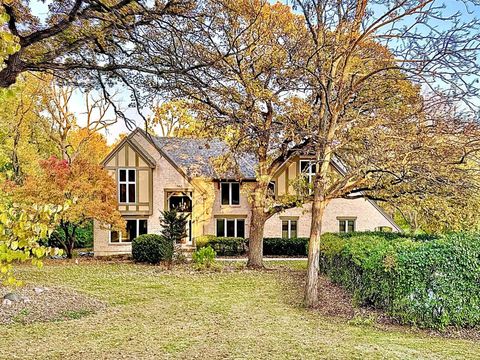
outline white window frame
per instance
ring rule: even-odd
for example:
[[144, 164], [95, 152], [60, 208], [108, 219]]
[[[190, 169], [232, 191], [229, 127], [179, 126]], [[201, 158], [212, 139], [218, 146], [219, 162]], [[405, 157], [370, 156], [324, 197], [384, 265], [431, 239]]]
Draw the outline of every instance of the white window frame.
[[[355, 232], [356, 230], [356, 219], [351, 218], [351, 219], [346, 218], [344, 219], [338, 219], [338, 232], [341, 233], [350, 233], [349, 229], [348, 222], [353, 222], [353, 231], [350, 232]], [[345, 232], [341, 232], [340, 229], [340, 223], [341, 221], [345, 221]]]
[[[240, 183], [238, 182], [231, 182], [223, 181], [225, 182], [220, 182], [220, 202], [222, 206], [240, 206]], [[223, 194], [222, 189], [223, 184], [228, 184], [229, 192], [229, 199], [228, 204], [223, 204], [222, 199]], [[232, 184], [238, 184], [239, 194], [238, 193], [239, 203], [237, 204], [233, 204], [232, 189]]]
[[[146, 218], [139, 218], [137, 219], [127, 219], [124, 221], [136, 221], [136, 230], [137, 230], [134, 238], [138, 237], [139, 235], [140, 226], [139, 225], [139, 221], [144, 220], [146, 221], [147, 227], [147, 234], [148, 232], [148, 219]], [[117, 242], [113, 242], [111, 241], [112, 235], [113, 230], [110, 230], [109, 233], [109, 244], [132, 243], [130, 242], [132, 241], [123, 241], [122, 235], [122, 231], [117, 231], [119, 234], [119, 241]]]
[[[314, 160], [300, 160], [299, 163], [299, 172], [308, 178], [308, 182], [309, 184], [313, 184], [313, 181], [316, 174], [316, 172], [312, 171], [312, 170], [315, 165], [316, 168], [316, 161]], [[308, 163], [309, 167], [308, 168], [308, 172], [302, 172], [302, 163]]]
[[[239, 220], [243, 220], [244, 224], [244, 238], [245, 236], [246, 225], [245, 218], [216, 218], [215, 221], [215, 233], [217, 237], [228, 237], [227, 234], [227, 220], [234, 220], [234, 237], [238, 237], [237, 230], [237, 225], [238, 227], [237, 221]], [[222, 236], [218, 236], [218, 220], [223, 220], [224, 224], [224, 235]]]
[[[136, 203], [137, 199], [137, 172], [135, 168], [120, 168], [119, 167], [117, 177], [118, 175], [118, 202], [121, 204], [132, 204]], [[135, 187], [135, 201], [131, 202], [129, 200], [129, 185], [134, 183]], [[126, 188], [126, 200], [125, 202], [121, 202], [120, 195], [121, 195], [120, 188], [121, 184], [125, 184]], [[134, 170], [135, 172], [135, 181], [130, 181], [129, 178], [129, 170]], [[120, 171], [122, 171], [123, 170], [126, 172], [125, 181], [121, 181], [120, 178]]]
[[297, 228], [296, 233], [297, 231], [297, 239], [298, 237], [298, 220], [294, 219], [289, 219], [287, 220], [281, 220], [282, 222], [281, 227], [282, 225], [282, 236], [283, 234], [283, 222], [286, 221], [288, 222], [288, 237], [286, 238], [290, 239], [292, 238], [291, 235], [291, 224], [293, 221], [296, 222]]

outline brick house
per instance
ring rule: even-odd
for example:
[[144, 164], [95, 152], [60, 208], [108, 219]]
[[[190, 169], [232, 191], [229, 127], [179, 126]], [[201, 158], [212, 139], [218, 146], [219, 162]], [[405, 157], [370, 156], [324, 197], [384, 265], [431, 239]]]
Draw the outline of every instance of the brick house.
[[[211, 161], [227, 151], [226, 145], [218, 140], [154, 137], [137, 128], [117, 145], [102, 163], [105, 168], [118, 184], [119, 210], [126, 220], [126, 233], [111, 231], [104, 225], [94, 222], [94, 251], [96, 256], [127, 254], [131, 252], [131, 240], [140, 234], [160, 232], [160, 212], [169, 208], [175, 208], [190, 215], [188, 226], [188, 235], [184, 247], [194, 247], [196, 237], [206, 235], [249, 237], [249, 227], [250, 211], [247, 199], [248, 183], [255, 181], [255, 160], [251, 157], [245, 156], [237, 160], [241, 178], [218, 179]], [[374, 202], [366, 199], [335, 199], [327, 206], [323, 221], [323, 232], [334, 232], [364, 231], [389, 228], [393, 231], [401, 231], [397, 224]], [[288, 209], [271, 217], [265, 224], [264, 237], [309, 237], [311, 213], [309, 204], [300, 208]], [[274, 177], [271, 186], [276, 196], [294, 191], [291, 185], [291, 180], [300, 175], [311, 179], [313, 175], [311, 161], [307, 158], [297, 157], [286, 163]]]

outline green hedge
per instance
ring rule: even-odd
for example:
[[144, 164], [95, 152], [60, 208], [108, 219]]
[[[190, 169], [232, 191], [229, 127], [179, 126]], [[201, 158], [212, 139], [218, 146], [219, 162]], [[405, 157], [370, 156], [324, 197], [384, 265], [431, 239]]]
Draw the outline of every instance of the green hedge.
[[285, 238], [264, 238], [263, 247], [263, 251], [264, 255], [292, 256], [307, 256], [309, 238], [293, 238], [289, 239]]
[[425, 237], [415, 238], [404, 235], [396, 235], [372, 233], [357, 233], [349, 235], [326, 234], [322, 236], [320, 267], [334, 282], [340, 284], [352, 293], [356, 301], [363, 305], [370, 305], [384, 310], [401, 322], [416, 325], [420, 327], [443, 328], [450, 325], [471, 327], [480, 325], [480, 234], [452, 234], [431, 238]]
[[[213, 235], [204, 235], [206, 236], [201, 236], [196, 239], [196, 247], [199, 249], [211, 246], [219, 256], [236, 256], [246, 254], [248, 247], [248, 239], [229, 237], [217, 237]], [[290, 239], [278, 238], [265, 238], [263, 247], [264, 255], [293, 256], [303, 256], [307, 255], [308, 238], [294, 238]]]
[[156, 264], [162, 261], [171, 261], [173, 256], [174, 248], [173, 241], [167, 239], [160, 235], [154, 234], [147, 234], [139, 236], [132, 241], [132, 256], [135, 261], [140, 262], [147, 262], [152, 264]]
[[247, 249], [247, 240], [243, 238], [227, 237], [217, 237], [213, 235], [204, 235], [196, 238], [196, 245], [197, 249], [204, 248], [210, 246], [215, 251], [217, 255], [222, 256], [233, 256], [242, 255], [246, 253]]

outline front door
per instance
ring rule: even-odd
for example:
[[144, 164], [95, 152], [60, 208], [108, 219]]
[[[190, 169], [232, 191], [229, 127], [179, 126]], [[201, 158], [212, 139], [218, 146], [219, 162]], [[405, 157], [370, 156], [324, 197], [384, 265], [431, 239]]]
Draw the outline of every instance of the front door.
[[168, 201], [168, 210], [177, 210], [178, 213], [188, 215], [188, 218], [186, 226], [186, 232], [187, 236], [185, 237], [184, 242], [188, 245], [192, 245], [192, 222], [191, 218], [192, 206], [191, 192], [182, 192], [177, 191], [173, 192], [169, 192], [167, 195]]

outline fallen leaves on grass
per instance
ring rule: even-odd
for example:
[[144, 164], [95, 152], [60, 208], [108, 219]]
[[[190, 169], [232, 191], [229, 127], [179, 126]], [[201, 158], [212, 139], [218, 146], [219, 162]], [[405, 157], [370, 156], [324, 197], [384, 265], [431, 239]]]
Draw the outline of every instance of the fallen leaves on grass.
[[23, 300], [13, 302], [9, 305], [2, 305], [0, 313], [0, 324], [4, 324], [21, 323], [26, 324], [35, 322], [56, 321], [77, 319], [105, 308], [105, 303], [93, 298], [70, 289], [58, 287], [48, 288], [41, 292], [34, 291], [35, 287], [31, 285], [14, 289], [10, 289], [3, 287], [0, 288], [0, 295], [1, 297], [10, 292], [18, 293]]

